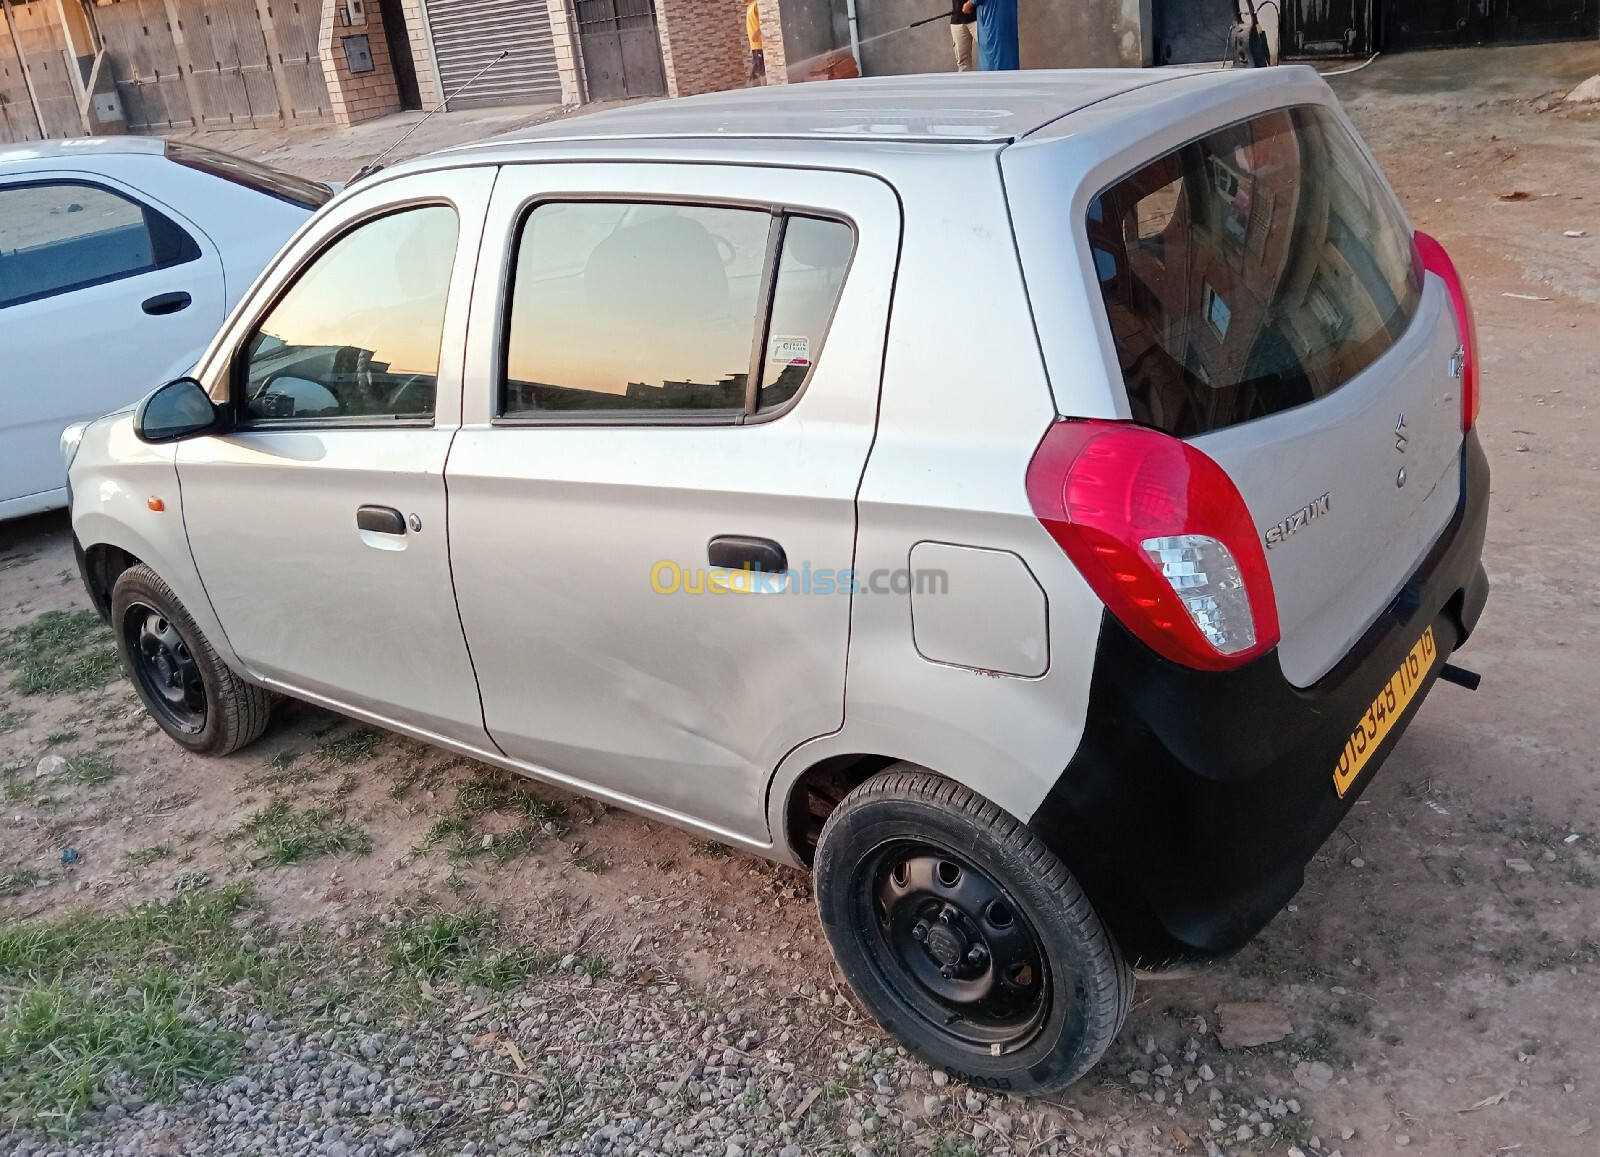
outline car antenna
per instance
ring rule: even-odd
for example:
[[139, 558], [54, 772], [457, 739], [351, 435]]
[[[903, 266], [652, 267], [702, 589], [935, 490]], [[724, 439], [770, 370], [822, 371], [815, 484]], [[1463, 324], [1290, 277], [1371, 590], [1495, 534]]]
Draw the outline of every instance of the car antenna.
[[347, 183], [352, 185], [381, 170], [383, 159], [400, 146], [436, 113], [443, 109], [449, 101], [458, 97], [509, 54], [508, 49], [503, 51], [453, 92], [449, 93], [394, 142], [356, 172]]

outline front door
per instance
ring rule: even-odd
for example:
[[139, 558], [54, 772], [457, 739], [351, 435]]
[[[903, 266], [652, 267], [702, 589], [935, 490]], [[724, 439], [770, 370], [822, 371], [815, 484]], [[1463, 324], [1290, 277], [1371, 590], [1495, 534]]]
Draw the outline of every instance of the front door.
[[187, 356], [196, 358], [223, 319], [223, 277], [220, 257], [204, 234], [123, 188], [78, 174], [37, 173], [0, 181], [0, 517], [65, 504], [66, 473], [57, 447], [62, 430], [71, 423], [93, 419], [138, 399]]
[[[607, 100], [666, 95], [666, 83], [658, 29], [652, 0], [577, 0], [577, 17], [589, 100]], [[737, 25], [743, 27], [742, 16]]]
[[[736, 838], [766, 841], [765, 790], [770, 772], [794, 745], [842, 725], [856, 517], [854, 500], [871, 439], [901, 219], [889, 187], [867, 176], [760, 168], [571, 164], [506, 168], [495, 191], [474, 298], [466, 380], [474, 384], [448, 468], [451, 552], [463, 624], [473, 651], [489, 732], [508, 756], [596, 794], [708, 824]], [[778, 578], [726, 574], [744, 564], [788, 571]]]
[[282, 689], [437, 736], [485, 746], [474, 678], [455, 609], [447, 550], [443, 469], [459, 413], [460, 343], [472, 262], [493, 171], [465, 170], [379, 185], [344, 205], [339, 221], [298, 242], [290, 281], [265, 290], [272, 298], [230, 330], [226, 365], [207, 366], [214, 396], [226, 389], [238, 421], [232, 433], [182, 442], [177, 459], [186, 526], [197, 568], [230, 644], [248, 671]]

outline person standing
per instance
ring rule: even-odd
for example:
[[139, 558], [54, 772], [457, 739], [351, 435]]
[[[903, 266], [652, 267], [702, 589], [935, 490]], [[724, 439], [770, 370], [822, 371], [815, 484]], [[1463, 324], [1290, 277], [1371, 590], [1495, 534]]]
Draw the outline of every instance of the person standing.
[[756, 0], [748, 0], [746, 12], [746, 29], [750, 50], [750, 62], [747, 86], [764, 85], [766, 76], [760, 19]]
[[952, 0], [951, 31], [957, 72], [973, 71], [975, 65], [976, 39], [975, 32], [976, 16], [967, 0]]
[[977, 15], [978, 69], [985, 71], [1020, 70], [1020, 59], [1017, 0], [966, 0], [965, 9]]

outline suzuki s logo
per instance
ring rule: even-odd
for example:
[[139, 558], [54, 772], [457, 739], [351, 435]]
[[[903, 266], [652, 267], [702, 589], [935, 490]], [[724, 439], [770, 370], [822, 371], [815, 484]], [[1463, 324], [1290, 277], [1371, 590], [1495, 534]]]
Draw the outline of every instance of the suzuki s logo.
[[1325, 494], [1296, 511], [1274, 526], [1268, 529], [1264, 537], [1265, 546], [1269, 550], [1282, 543], [1290, 536], [1309, 524], [1313, 520], [1329, 514], [1331, 506], [1331, 493]]

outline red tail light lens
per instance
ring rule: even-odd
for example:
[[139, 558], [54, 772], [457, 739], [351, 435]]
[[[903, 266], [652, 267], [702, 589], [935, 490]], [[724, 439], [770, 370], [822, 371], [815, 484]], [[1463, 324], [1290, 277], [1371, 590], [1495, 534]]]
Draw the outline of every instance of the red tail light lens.
[[1462, 432], [1470, 432], [1478, 416], [1480, 404], [1478, 343], [1474, 316], [1464, 285], [1453, 262], [1437, 240], [1419, 231], [1414, 234], [1414, 242], [1423, 269], [1439, 276], [1444, 282], [1449, 294], [1456, 322], [1462, 353], [1461, 377], [1462, 387]]
[[1195, 669], [1222, 670], [1240, 666], [1272, 649], [1279, 641], [1279, 622], [1265, 554], [1253, 521], [1237, 488], [1218, 464], [1183, 441], [1143, 427], [1107, 421], [1059, 421], [1049, 428], [1034, 455], [1027, 472], [1027, 489], [1034, 513], [1109, 609], [1132, 632], [1162, 656]]

